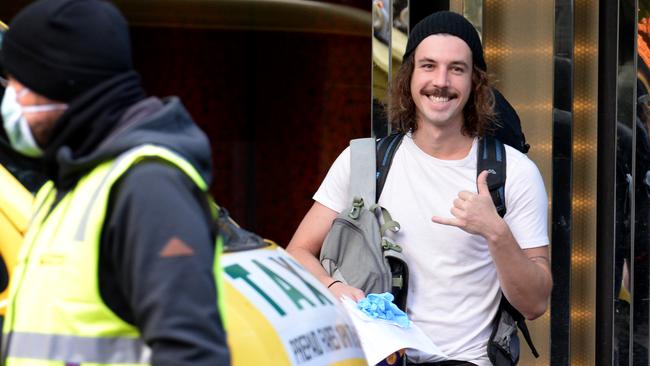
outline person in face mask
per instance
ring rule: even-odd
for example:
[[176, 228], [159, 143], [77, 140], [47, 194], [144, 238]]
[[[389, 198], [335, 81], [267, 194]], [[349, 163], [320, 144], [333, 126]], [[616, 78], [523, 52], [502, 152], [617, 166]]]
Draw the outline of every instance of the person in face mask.
[[6, 89], [2, 102], [1, 109], [3, 120], [3, 125], [12, 148], [18, 152], [30, 157], [39, 157], [43, 155], [42, 147], [46, 144], [51, 134], [54, 122], [60, 117], [67, 108], [66, 104], [54, 101], [33, 92], [11, 78]]
[[[13, 175], [17, 180], [31, 192], [36, 192], [45, 180], [36, 171], [38, 160], [17, 152], [12, 148], [4, 128], [0, 127], [0, 164]], [[8, 82], [4, 71], [0, 64], [0, 105], [4, 95]], [[1, 48], [3, 37], [8, 28], [4, 22], [0, 21], [0, 48]], [[4, 120], [0, 111], [0, 122]], [[0, 283], [3, 283], [0, 279]]]
[[12, 20], [2, 42], [0, 61], [8, 76], [8, 86], [2, 101], [3, 126], [12, 149], [23, 155], [38, 158], [41, 173], [49, 180], [36, 194], [36, 209], [21, 249], [21, 259], [14, 272], [3, 330], [2, 364], [9, 365], [49, 362], [53, 364], [228, 365], [230, 361], [220, 308], [220, 271], [213, 269], [219, 252], [206, 191], [211, 179], [211, 149], [206, 135], [198, 128], [178, 98], [160, 98], [147, 96], [132, 65], [128, 26], [122, 14], [107, 0], [39, 0], [26, 7]]

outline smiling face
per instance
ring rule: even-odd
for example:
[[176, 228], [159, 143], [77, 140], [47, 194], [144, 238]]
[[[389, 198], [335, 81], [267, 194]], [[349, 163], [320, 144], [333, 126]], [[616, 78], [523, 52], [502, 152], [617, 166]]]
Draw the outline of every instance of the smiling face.
[[452, 127], [461, 130], [463, 123], [463, 110], [470, 96], [472, 88], [472, 54], [470, 49], [464, 41], [455, 36], [444, 34], [436, 34], [425, 38], [418, 46], [415, 51], [414, 58], [415, 63], [410, 85], [412, 97], [416, 107], [416, 121], [419, 129], [425, 124], [429, 124], [442, 129]]

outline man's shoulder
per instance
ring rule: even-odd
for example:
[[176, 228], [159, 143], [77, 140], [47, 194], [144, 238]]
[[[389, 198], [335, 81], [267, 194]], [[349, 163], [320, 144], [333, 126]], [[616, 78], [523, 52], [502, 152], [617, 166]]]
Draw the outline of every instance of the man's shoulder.
[[184, 188], [192, 189], [195, 185], [191, 179], [181, 170], [165, 161], [158, 159], [146, 159], [130, 167], [116, 183], [119, 187], [120, 191], [140, 192], [148, 194], [153, 194], [162, 190], [176, 189], [179, 190]]
[[531, 160], [529, 156], [512, 147], [508, 145], [504, 145], [506, 149], [506, 156], [507, 168], [509, 171], [514, 168], [520, 169], [529, 169], [533, 167], [536, 168], [536, 164]]
[[507, 150], [506, 185], [506, 198], [518, 200], [519, 198], [526, 197], [539, 201], [547, 201], [545, 197], [546, 193], [545, 182], [540, 170], [536, 164], [528, 155], [524, 154], [517, 150], [509, 147]]
[[177, 174], [182, 174], [182, 171], [177, 167], [165, 160], [157, 157], [147, 157], [129, 167], [124, 174], [124, 175], [144, 177], [153, 176], [173, 176]]
[[163, 212], [167, 216], [176, 217], [176, 223], [184, 221], [196, 212], [201, 212], [198, 217], [203, 217], [207, 220], [211, 215], [209, 211], [205, 192], [193, 182], [191, 178], [179, 169], [163, 161], [155, 160], [145, 160], [129, 168], [113, 186], [111, 190], [108, 211], [119, 216], [128, 212], [138, 212], [148, 216], [155, 217]]

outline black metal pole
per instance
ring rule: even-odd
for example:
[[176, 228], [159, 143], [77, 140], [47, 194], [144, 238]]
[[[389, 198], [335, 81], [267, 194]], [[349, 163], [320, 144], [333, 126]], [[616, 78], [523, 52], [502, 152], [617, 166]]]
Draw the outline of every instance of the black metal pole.
[[617, 130], [616, 126], [617, 108], [618, 29], [619, 0], [599, 0], [599, 38], [598, 61], [598, 88], [597, 195], [596, 282], [596, 318], [595, 361], [598, 366], [609, 366], [613, 365], [614, 257], [616, 214], [616, 164]]
[[552, 154], [553, 164], [552, 229], [551, 265], [554, 278], [554, 285], [551, 298], [550, 364], [554, 366], [568, 366], [570, 362], [570, 337], [571, 319], [570, 315], [571, 263], [572, 243], [571, 239], [572, 215], [573, 114], [574, 36], [574, 0], [556, 0], [555, 5], [553, 120], [553, 143]]

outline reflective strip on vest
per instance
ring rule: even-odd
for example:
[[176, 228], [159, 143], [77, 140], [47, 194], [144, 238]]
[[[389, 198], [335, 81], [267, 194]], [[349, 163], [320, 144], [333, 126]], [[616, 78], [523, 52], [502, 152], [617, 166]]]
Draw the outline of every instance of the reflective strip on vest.
[[17, 358], [59, 361], [70, 363], [123, 364], [149, 364], [151, 356], [151, 351], [140, 338], [96, 338], [65, 335], [55, 335], [20, 332], [14, 332], [4, 336], [10, 337], [10, 346], [5, 357], [10, 358]]

